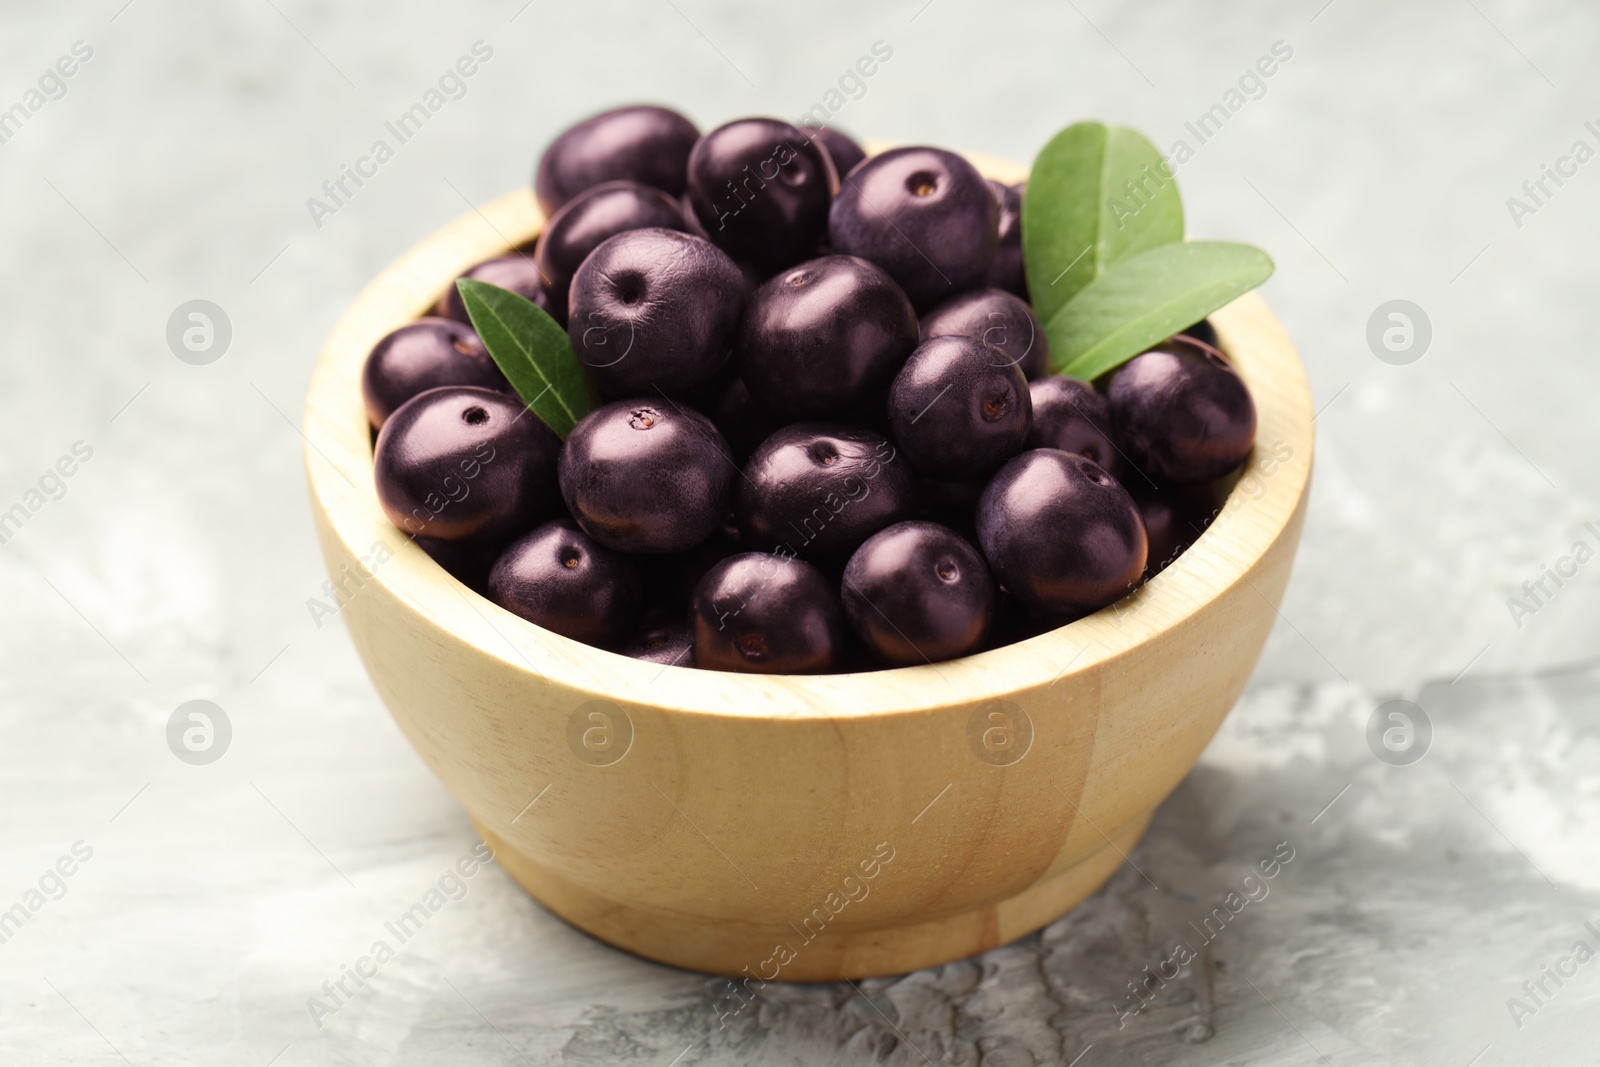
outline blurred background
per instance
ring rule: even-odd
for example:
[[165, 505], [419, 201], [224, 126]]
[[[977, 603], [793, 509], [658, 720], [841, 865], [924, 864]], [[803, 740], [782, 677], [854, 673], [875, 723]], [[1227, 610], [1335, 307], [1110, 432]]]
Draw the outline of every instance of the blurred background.
[[[76, 872], [0, 946], [0, 1060], [18, 1064], [981, 1063], [1592, 1063], [1600, 961], [1538, 994], [1540, 974], [1600, 928], [1600, 507], [1595, 234], [1600, 233], [1600, 11], [1558, 2], [1306, 0], [1283, 4], [819, 0], [802, 6], [716, 0], [411, 2], [73, 0], [0, 6], [0, 356], [0, 512], [23, 506], [0, 550], [0, 911], [70, 855]], [[1315, 489], [1295, 577], [1257, 674], [1235, 714], [1133, 857], [1163, 891], [1127, 871], [1064, 923], [977, 962], [900, 980], [783, 990], [729, 1031], [718, 1028], [703, 978], [632, 960], [562, 925], [493, 868], [320, 1030], [305, 1004], [474, 842], [469, 825], [387, 719], [338, 620], [307, 611], [324, 578], [309, 519], [299, 428], [303, 394], [322, 339], [357, 292], [387, 263], [441, 225], [530, 180], [535, 158], [557, 131], [594, 111], [637, 100], [677, 107], [706, 129], [750, 113], [795, 119], [822, 102], [844, 132], [1028, 159], [1059, 127], [1086, 117], [1127, 124], [1195, 153], [1179, 170], [1191, 235], [1257, 243], [1277, 260], [1265, 293], [1301, 350], [1319, 409]], [[1110, 1008], [1169, 922], [1287, 838], [1298, 852], [1286, 876], [1180, 994], [1120, 1028]], [[477, 43], [491, 58], [333, 214], [308, 207]], [[1368, 722], [1385, 700], [1423, 707], [1433, 728], [1426, 760], [1398, 767], [1369, 751]], [[190, 699], [222, 708], [229, 738], [215, 764], [188, 766], [167, 747], [167, 720]], [[178, 358], [168, 321], [195, 299], [221, 309], [209, 363]], [[893, 54], [870, 79], [840, 80], [879, 41]], [[1229, 117], [1202, 143], [1190, 126], [1219, 103]], [[1267, 54], [1280, 60], [1271, 78], [1240, 80]], [[1410, 341], [1382, 343], [1397, 308]]]

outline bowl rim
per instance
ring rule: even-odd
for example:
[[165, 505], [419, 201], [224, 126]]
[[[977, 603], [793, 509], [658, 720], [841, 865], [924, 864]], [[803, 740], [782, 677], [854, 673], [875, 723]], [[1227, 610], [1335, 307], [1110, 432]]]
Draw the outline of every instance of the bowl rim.
[[[1262, 493], [1246, 498], [1247, 475], [1229, 494], [1211, 527], [1171, 565], [1126, 597], [1094, 614], [1020, 642], [941, 663], [846, 674], [812, 675], [747, 675], [656, 664], [581, 644], [532, 624], [462, 586], [384, 517], [376, 495], [370, 437], [359, 377], [368, 352], [381, 337], [431, 309], [446, 286], [473, 264], [511, 252], [535, 238], [544, 221], [529, 187], [474, 208], [430, 235], [378, 274], [346, 309], [327, 339], [308, 387], [303, 433], [312, 504], [351, 559], [363, 559], [362, 589], [375, 582], [417, 615], [510, 669], [601, 698], [694, 714], [740, 718], [883, 717], [986, 702], [1020, 690], [1053, 685], [1107, 664], [1189, 622], [1211, 602], [1242, 582], [1289, 532], [1308, 489], [1315, 441], [1309, 385], [1295, 349], [1258, 293], [1247, 294], [1211, 316], [1223, 347], [1249, 386], [1257, 409], [1257, 437], [1247, 471], [1253, 471], [1265, 448], [1288, 451], [1255, 481]], [[1027, 167], [1014, 161], [967, 154], [983, 175], [1009, 184], [1026, 179]]]

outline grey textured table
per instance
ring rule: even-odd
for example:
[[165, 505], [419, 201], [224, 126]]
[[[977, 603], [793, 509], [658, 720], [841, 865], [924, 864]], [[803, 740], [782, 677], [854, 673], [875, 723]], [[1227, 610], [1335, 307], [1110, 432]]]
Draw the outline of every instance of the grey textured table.
[[[0, 945], [0, 1062], [7, 1064], [979, 1064], [1581, 1064], [1600, 1057], [1600, 966], [1573, 946], [1600, 948], [1600, 586], [1595, 417], [1600, 144], [1593, 65], [1600, 15], [1575, 3], [1304, 1], [1289, 4], [900, 2], [884, 4], [405, 2], [102, 0], [3, 7], [0, 92], [0, 182], [0, 325], [6, 385], [0, 508], [27, 512], [0, 549], [0, 905], [31, 916]], [[298, 428], [300, 401], [321, 338], [366, 279], [437, 225], [526, 180], [539, 147], [565, 123], [613, 101], [659, 98], [709, 125], [745, 113], [802, 114], [879, 40], [894, 55], [835, 110], [842, 129], [1026, 158], [1067, 120], [1104, 116], [1195, 149], [1180, 171], [1194, 234], [1254, 241], [1278, 259], [1266, 293], [1301, 346], [1321, 410], [1316, 486], [1295, 580], [1255, 679], [1228, 723], [1109, 888], [1037, 936], [940, 970], [849, 986], [778, 987], [720, 1027], [715, 982], [635, 960], [580, 935], [529, 901], [496, 867], [484, 870], [319, 1028], [307, 1007], [475, 842], [463, 815], [406, 746], [370, 688], [337, 618], [311, 617], [323, 578], [307, 515]], [[493, 55], [355, 194], [315, 218], [307, 205], [479, 40]], [[174, 708], [196, 698], [220, 704], [233, 727], [225, 757], [202, 767], [176, 760], [165, 736]], [[1423, 706], [1434, 730], [1427, 757], [1407, 767], [1377, 759], [1366, 737], [1375, 708], [1393, 698]], [[165, 336], [172, 311], [193, 298], [216, 302], [232, 324], [227, 353], [206, 366], [176, 360]], [[1432, 342], [1404, 366], [1379, 360], [1367, 342], [1369, 316], [1396, 298], [1424, 308]], [[1202, 946], [1198, 926], [1276, 848], [1294, 857]], [[1137, 1011], [1129, 989], [1185, 939], [1199, 955]], [[1293, 52], [1273, 76], [1227, 94], [1276, 41]], [[1202, 145], [1186, 127], [1221, 102], [1227, 119]]]

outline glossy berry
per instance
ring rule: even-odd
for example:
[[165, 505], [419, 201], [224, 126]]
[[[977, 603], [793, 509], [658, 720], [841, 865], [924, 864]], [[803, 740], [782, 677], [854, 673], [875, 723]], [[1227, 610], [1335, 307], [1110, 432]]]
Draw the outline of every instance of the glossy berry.
[[626, 231], [601, 243], [579, 267], [570, 289], [568, 330], [574, 351], [593, 382], [607, 395], [679, 396], [709, 382], [731, 353], [742, 311], [747, 285], [738, 267], [711, 243], [687, 233], [655, 228]]
[[654, 186], [676, 197], [684, 191], [687, 159], [700, 133], [690, 121], [674, 111], [654, 106], [632, 106], [611, 110], [585, 120], [561, 133], [546, 149], [536, 169], [535, 188], [541, 210], [549, 217], [580, 192], [608, 180], [631, 180]]
[[889, 150], [864, 162], [850, 177], [831, 206], [827, 231], [834, 252], [859, 256], [880, 265], [896, 280], [919, 308], [929, 307], [984, 282], [998, 249], [999, 206], [983, 178], [969, 162], [952, 153], [932, 148], [912, 147]]
[[491, 570], [488, 582], [489, 597], [500, 606], [537, 625], [574, 640], [603, 647], [617, 644], [635, 627], [639, 611], [638, 579], [632, 561], [595, 543], [567, 519], [543, 524], [512, 543]]
[[1256, 413], [1250, 394], [1235, 370], [1214, 350], [1175, 339], [1127, 361], [1112, 373], [1106, 391], [1120, 444], [1134, 465], [1156, 479], [1184, 483], [1214, 481], [1244, 461], [1250, 453], [1256, 429]]
[[[1122, 478], [1123, 463], [1114, 443], [1109, 401], [1088, 382], [1062, 375], [1050, 375], [1031, 382], [1029, 387], [1032, 410], [1032, 426], [1025, 446], [1029, 448], [1050, 448], [1078, 454], [1096, 463], [1114, 477]], [[1129, 480], [1145, 481], [1136, 475], [1129, 475]]]
[[827, 152], [841, 181], [852, 169], [866, 158], [866, 153], [856, 141], [847, 135], [831, 127], [823, 127], [806, 125], [799, 128], [816, 143], [820, 143]]
[[397, 408], [423, 391], [444, 386], [476, 386], [510, 393], [511, 387], [471, 327], [447, 319], [424, 318], [389, 333], [373, 348], [362, 369], [362, 392], [370, 424], [378, 429]]
[[1190, 547], [1218, 516], [1228, 496], [1220, 482], [1197, 485], [1164, 485], [1153, 487], [1141, 480], [1130, 487], [1145, 527], [1149, 546], [1145, 576], [1152, 577], [1169, 566]]
[[[552, 312], [552, 304], [544, 289], [534, 253], [518, 253], [482, 262], [469, 269], [462, 277], [484, 282], [521, 295], [548, 312]], [[438, 315], [471, 326], [471, 321], [456, 285], [452, 283], [441, 297], [437, 310]]]
[[569, 289], [574, 274], [591, 252], [610, 237], [629, 230], [646, 228], [685, 229], [684, 218], [676, 200], [661, 190], [638, 182], [615, 181], [598, 184], [576, 195], [551, 217], [536, 247], [536, 262], [554, 315], [562, 324], [566, 321]]
[[620, 654], [658, 664], [693, 667], [693, 629], [686, 621], [676, 618], [659, 617], [648, 621], [636, 630], [633, 636], [617, 649]]
[[842, 601], [847, 620], [866, 645], [891, 665], [900, 666], [939, 662], [971, 653], [981, 646], [993, 617], [996, 587], [980, 554], [952, 530], [934, 523], [914, 521], [893, 525], [872, 536], [854, 553], [845, 569], [842, 582]]
[[578, 423], [563, 446], [558, 464], [560, 489], [571, 513], [587, 534], [608, 548], [635, 553], [667, 553], [685, 550], [704, 540], [719, 526], [737, 472], [722, 438], [710, 421], [694, 410], [668, 402], [646, 399], [610, 403], [590, 413]]
[[980, 500], [977, 519], [979, 544], [1000, 584], [1023, 602], [1050, 612], [1085, 613], [1099, 609], [1130, 592], [1142, 577], [1147, 557], [1147, 536], [1136, 505], [1125, 489], [1102, 468], [1081, 456], [1052, 449], [1029, 450], [1009, 461], [988, 484]]
[[948, 481], [967, 481], [986, 476], [1023, 447], [1030, 427], [1031, 405], [1028, 385], [1021, 370], [995, 349], [970, 337], [941, 335], [919, 346], [896, 378], [890, 390], [889, 419], [894, 438], [912, 464], [927, 477]]
[[988, 184], [999, 205], [998, 238], [997, 252], [988, 272], [987, 283], [991, 287], [1005, 290], [1026, 300], [1028, 296], [1021, 240], [1021, 207], [1025, 182], [1011, 187], [989, 179]]
[[725, 559], [710, 570], [696, 587], [691, 602], [695, 667], [734, 672], [782, 674], [821, 673], [836, 669], [845, 640], [845, 626], [836, 588], [817, 569], [804, 561], [761, 552], [747, 552]]
[[915, 504], [915, 481], [906, 463], [888, 439], [864, 429], [799, 422], [774, 433], [751, 457], [737, 486], [736, 512], [744, 538], [754, 547], [784, 550], [826, 565], [842, 565], [859, 544], [885, 526], [909, 517]]
[[559, 439], [515, 397], [482, 388], [448, 386], [417, 395], [394, 412], [379, 433], [375, 448], [375, 479], [379, 500], [390, 522], [409, 534], [452, 541], [473, 538], [485, 543], [517, 534], [556, 514], [561, 507], [555, 475]]
[[699, 222], [712, 241], [734, 258], [767, 276], [814, 255], [827, 231], [829, 206], [839, 183], [828, 152], [790, 123], [774, 119], [754, 118], [734, 121], [708, 133], [695, 146], [688, 163], [688, 195]]
[[1029, 305], [1009, 292], [996, 288], [969, 291], [944, 302], [922, 317], [919, 336], [924, 341], [936, 336], [957, 335], [975, 338], [997, 348], [1031, 380], [1045, 374], [1049, 368], [1049, 346], [1045, 333]]
[[834, 418], [881, 406], [890, 381], [918, 343], [918, 323], [910, 301], [888, 275], [877, 266], [856, 257], [834, 255], [811, 260], [779, 274], [756, 290], [745, 313], [737, 347], [740, 374], [753, 396], [783, 418]]

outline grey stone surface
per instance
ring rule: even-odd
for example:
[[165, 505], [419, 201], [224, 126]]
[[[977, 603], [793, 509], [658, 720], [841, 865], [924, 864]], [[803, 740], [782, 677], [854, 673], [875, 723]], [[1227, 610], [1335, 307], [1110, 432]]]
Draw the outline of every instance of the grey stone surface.
[[[1593, 63], [1600, 16], [1582, 5], [1324, 0], [1267, 6], [1217, 3], [735, 3], [376, 3], [103, 1], [0, 9], [0, 108], [11, 107], [79, 40], [93, 56], [0, 149], [0, 349], [5, 375], [0, 511], [22, 501], [31, 515], [0, 552], [0, 908], [21, 900], [61, 856], [93, 852], [0, 950], [0, 1063], [37, 1064], [694, 1064], [1582, 1064], [1599, 1055], [1600, 960], [1584, 964], [1516, 1024], [1506, 1003], [1600, 926], [1600, 565], [1589, 563], [1520, 621], [1506, 603], [1599, 522], [1595, 235], [1600, 218], [1600, 162], [1586, 162], [1518, 220], [1506, 203], [1581, 140], [1600, 149]], [[573, 118], [615, 101], [660, 98], [708, 125], [745, 113], [801, 114], [879, 39], [895, 54], [834, 120], [850, 131], [1026, 158], [1065, 121], [1100, 116], [1197, 149], [1180, 170], [1193, 233], [1260, 243], [1280, 264], [1265, 291], [1301, 347], [1320, 406], [1317, 481], [1296, 577], [1255, 680], [1227, 725], [1109, 888], [1044, 932], [965, 964], [851, 986], [775, 987], [720, 1029], [715, 984], [601, 947], [532, 904], [497, 868], [486, 869], [319, 1031], [305, 1004], [475, 842], [463, 815], [404, 744], [370, 687], [336, 618], [315, 626], [305, 606], [322, 582], [305, 501], [298, 408], [321, 339], [364, 281], [425, 233], [527, 179], [539, 146]], [[479, 39], [495, 50], [480, 72], [344, 206], [316, 226], [305, 204]], [[1118, 1027], [1133, 982], [1283, 841], [1295, 857], [1178, 978]], [[1392, 698], [1416, 701], [1434, 723], [1432, 750], [1414, 766], [1390, 766], [1367, 748], [1368, 718]], [[233, 331], [227, 352], [201, 366], [174, 357], [166, 329], [176, 307], [199, 298], [223, 307]], [[1369, 315], [1396, 298], [1424, 308], [1433, 338], [1422, 359], [1397, 367], [1368, 349]], [[208, 766], [174, 757], [167, 721], [186, 700], [212, 700], [230, 717], [230, 749]], [[1280, 40], [1294, 56], [1203, 146], [1185, 129]], [[70, 477], [27, 495], [76, 442], [93, 454]]]

